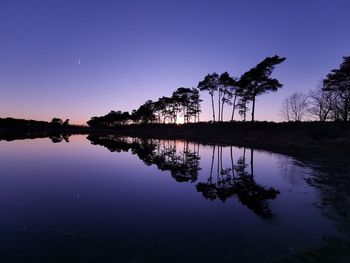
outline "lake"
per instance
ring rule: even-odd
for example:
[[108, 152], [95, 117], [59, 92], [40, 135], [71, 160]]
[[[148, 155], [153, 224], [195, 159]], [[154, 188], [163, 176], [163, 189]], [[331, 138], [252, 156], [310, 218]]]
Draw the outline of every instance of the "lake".
[[[75, 135], [68, 138], [46, 138], [0, 142], [0, 163], [1, 167], [0, 196], [0, 262], [278, 262], [291, 259], [306, 260], [309, 254], [315, 260], [325, 249], [343, 246], [342, 240], [348, 239], [348, 213], [338, 209], [345, 207], [344, 202], [349, 202], [349, 192], [341, 192], [332, 186], [328, 188], [317, 185], [317, 179], [322, 173], [331, 174], [327, 169], [317, 169], [317, 165], [308, 165], [288, 156], [255, 149], [230, 146], [206, 145], [178, 140], [145, 139], [107, 135]], [[345, 259], [336, 252], [330, 258]], [[341, 199], [328, 198], [341, 193]]]

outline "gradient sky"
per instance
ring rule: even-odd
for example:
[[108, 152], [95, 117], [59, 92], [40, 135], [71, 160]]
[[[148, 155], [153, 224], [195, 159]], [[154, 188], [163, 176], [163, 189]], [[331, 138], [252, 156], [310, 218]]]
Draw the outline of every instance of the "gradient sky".
[[[338, 67], [344, 55], [350, 55], [350, 0], [255, 0], [208, 1], [202, 0], [147, 0], [113, 1], [23, 0], [0, 0], [0, 117], [12, 117], [49, 120], [53, 117], [70, 118], [72, 123], [83, 123], [91, 117], [103, 115], [111, 110], [132, 110], [148, 99], [154, 100], [163, 95], [168, 96], [179, 86], [194, 87], [207, 73], [228, 71], [231, 75], [239, 76], [267, 56], [278, 55], [287, 57], [286, 61], [277, 67], [273, 75], [285, 85], [280, 91], [259, 97], [256, 106], [256, 119], [279, 120], [278, 112], [282, 99], [296, 91], [309, 92], [332, 69]], [[207, 96], [204, 96], [202, 119], [210, 119], [210, 104]]]

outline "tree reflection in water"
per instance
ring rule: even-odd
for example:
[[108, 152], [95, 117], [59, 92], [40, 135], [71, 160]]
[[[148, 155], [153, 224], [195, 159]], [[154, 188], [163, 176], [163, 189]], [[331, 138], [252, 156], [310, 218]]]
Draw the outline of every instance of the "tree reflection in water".
[[93, 144], [105, 146], [107, 148], [112, 152], [118, 152], [131, 150], [132, 154], [136, 155], [147, 165], [155, 165], [162, 171], [169, 171], [174, 179], [178, 182], [195, 182], [198, 177], [198, 171], [200, 170], [199, 163], [200, 158], [199, 155], [199, 144], [194, 144], [194, 149], [190, 149], [190, 143], [185, 142], [182, 149], [178, 149], [176, 141], [170, 140], [145, 139], [141, 138], [120, 137], [112, 135], [103, 136], [93, 135], [89, 135], [88, 138]]
[[[271, 217], [273, 213], [268, 205], [267, 200], [275, 199], [279, 193], [279, 191], [273, 188], [269, 188], [259, 185], [254, 178], [254, 150], [250, 148], [250, 173], [247, 170], [248, 165], [246, 161], [246, 148], [243, 148], [243, 157], [242, 155], [234, 165], [232, 150], [232, 145], [230, 148], [231, 168], [224, 168], [222, 164], [222, 146], [214, 146], [213, 149], [211, 165], [209, 177], [206, 183], [199, 183], [196, 185], [197, 191], [201, 192], [205, 198], [212, 200], [219, 199], [225, 202], [228, 198], [237, 197], [241, 203], [249, 208], [260, 217], [267, 218]], [[216, 180], [213, 179], [213, 169], [215, 156], [215, 152], [217, 152], [217, 163]]]
[[[199, 182], [196, 186], [197, 191], [202, 193], [204, 199], [214, 200], [218, 199], [224, 202], [229, 198], [236, 197], [244, 205], [250, 209], [257, 215], [263, 218], [270, 218], [273, 214], [267, 202], [269, 200], [275, 199], [280, 192], [275, 189], [262, 186], [257, 183], [254, 178], [254, 150], [250, 149], [249, 166], [246, 159], [246, 148], [243, 148], [243, 153], [236, 162], [234, 162], [233, 153], [233, 146], [230, 147], [230, 167], [223, 167], [223, 146], [217, 146], [213, 145], [212, 150], [211, 163], [209, 177], [206, 182]], [[92, 144], [104, 146], [112, 152], [126, 152], [130, 150], [132, 154], [136, 155], [147, 165], [155, 165], [162, 171], [169, 171], [174, 179], [178, 182], [193, 182], [197, 181], [200, 168], [199, 144], [194, 143], [190, 146], [189, 142], [184, 142], [180, 150], [175, 140], [165, 140], [123, 137], [112, 135], [89, 135], [88, 138]], [[214, 173], [216, 173], [216, 177], [214, 179]], [[216, 160], [216, 170], [215, 167], [215, 158]], [[248, 172], [248, 166], [250, 171]]]

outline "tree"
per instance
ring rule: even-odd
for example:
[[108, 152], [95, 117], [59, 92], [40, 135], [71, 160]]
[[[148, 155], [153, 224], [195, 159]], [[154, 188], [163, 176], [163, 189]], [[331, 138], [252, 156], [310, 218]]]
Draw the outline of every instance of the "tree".
[[[212, 111], [213, 116], [213, 120], [215, 123], [215, 118], [214, 99], [214, 95], [217, 90], [218, 90], [219, 84], [219, 75], [215, 72], [206, 76], [205, 76], [204, 80], [200, 81], [198, 84], [197, 88], [201, 91], [208, 91], [211, 97]], [[220, 109], [220, 104], [219, 107]]]
[[158, 123], [162, 122], [161, 121], [161, 119], [162, 111], [163, 113], [167, 105], [166, 104], [167, 100], [166, 102], [166, 97], [162, 97], [160, 98], [155, 102], [154, 103], [154, 110], [157, 114], [155, 115], [157, 115]]
[[154, 103], [152, 100], [148, 100], [135, 111], [134, 114], [133, 119], [135, 119], [141, 122], [146, 124], [150, 122], [152, 122], [156, 119], [155, 114], [154, 107]]
[[241, 90], [241, 94], [245, 97], [245, 101], [252, 101], [252, 122], [254, 122], [255, 110], [256, 97], [270, 91], [276, 91], [283, 86], [277, 79], [270, 78], [275, 66], [283, 62], [287, 58], [281, 57], [277, 56], [272, 57], [268, 57], [254, 67], [242, 75], [239, 81], [239, 85]]
[[167, 118], [168, 119], [170, 120], [170, 122], [172, 121], [176, 122], [174, 120], [174, 113], [178, 112], [177, 111], [177, 105], [175, 105], [175, 100], [171, 97], [162, 97], [163, 103], [164, 103], [164, 107], [161, 112], [163, 116], [163, 123], [165, 123]]
[[69, 126], [69, 124], [70, 120], [68, 119], [66, 119], [63, 123], [62, 125], [65, 126]]
[[[235, 80], [231, 77], [230, 76], [228, 72], [224, 72], [224, 73], [220, 75], [219, 80], [219, 88], [221, 100], [221, 114], [218, 114], [222, 117], [219, 120], [223, 121], [224, 111], [224, 104], [230, 104], [232, 99], [233, 95], [232, 91], [234, 90], [233, 88], [235, 85]], [[222, 98], [221, 96], [222, 94]]]
[[188, 113], [190, 117], [194, 117], [194, 121], [197, 122], [195, 121], [199, 122], [199, 115], [201, 111], [201, 107], [200, 103], [203, 101], [200, 99], [199, 90], [195, 88], [191, 88], [192, 92], [190, 94], [190, 101], [188, 111]]
[[282, 117], [283, 117], [288, 121], [302, 121], [308, 112], [308, 97], [307, 95], [300, 92], [295, 92], [290, 96], [286, 98], [283, 102], [280, 110]]
[[328, 91], [332, 93], [336, 96], [334, 107], [334, 114], [333, 112], [334, 118], [339, 117], [342, 121], [347, 122], [350, 117], [350, 56], [346, 56], [348, 57], [343, 57], [343, 61], [339, 68], [340, 69], [333, 69], [327, 76], [323, 81], [324, 86], [322, 91]]
[[191, 89], [187, 88], [181, 87], [179, 88], [173, 92], [172, 97], [178, 104], [183, 114], [184, 119], [184, 123], [188, 122], [189, 117], [188, 114], [188, 109], [190, 101], [190, 99]]
[[172, 96], [173, 102], [177, 103], [179, 107], [181, 114], [181, 110], [184, 118], [184, 123], [189, 122], [192, 117], [196, 118], [200, 111], [200, 102], [201, 102], [198, 89], [192, 88], [187, 88], [181, 87], [179, 88], [173, 92]]
[[285, 98], [282, 103], [281, 106], [280, 110], [280, 114], [283, 119], [287, 121], [291, 121], [291, 115], [290, 102], [290, 98], [288, 97], [289, 98]]
[[230, 88], [231, 98], [230, 106], [231, 104], [232, 106], [231, 123], [232, 122], [234, 118], [236, 107], [237, 109], [237, 105], [236, 102], [239, 94], [238, 93], [238, 88], [239, 90], [238, 83], [237, 79], [233, 78], [233, 84]]
[[57, 125], [61, 126], [63, 123], [62, 119], [58, 118], [54, 118], [51, 120], [51, 124], [56, 125]]
[[246, 117], [248, 109], [247, 104], [248, 100], [247, 97], [243, 96], [240, 96], [239, 100], [236, 106], [238, 108], [238, 112], [242, 117], [243, 115], [243, 120], [246, 121]]
[[314, 90], [310, 91], [309, 96], [310, 100], [310, 104], [309, 113], [313, 116], [314, 116], [320, 121], [324, 122], [329, 119], [331, 118], [331, 114], [335, 104], [336, 98], [336, 97], [332, 92], [323, 90], [323, 85], [321, 84]]

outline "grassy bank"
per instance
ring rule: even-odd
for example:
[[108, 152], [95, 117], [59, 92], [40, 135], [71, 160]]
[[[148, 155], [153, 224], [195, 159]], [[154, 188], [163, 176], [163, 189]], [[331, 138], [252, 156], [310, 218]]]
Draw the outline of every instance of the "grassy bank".
[[229, 144], [239, 146], [246, 146], [278, 152], [295, 156], [313, 158], [324, 158], [322, 159], [345, 157], [350, 154], [350, 128], [339, 122], [291, 122], [285, 123], [263, 122], [233, 122], [211, 123], [191, 123], [179, 125], [173, 124], [155, 124], [123, 125], [112, 127], [102, 127], [96, 128], [70, 125], [66, 126], [59, 126], [44, 122], [19, 120], [3, 121], [9, 119], [0, 119], [0, 140], [8, 140], [54, 136], [61, 134], [68, 136], [74, 134], [116, 134], [126, 136], [133, 136], [149, 138], [174, 139], [183, 139], [200, 142], [206, 144]]

